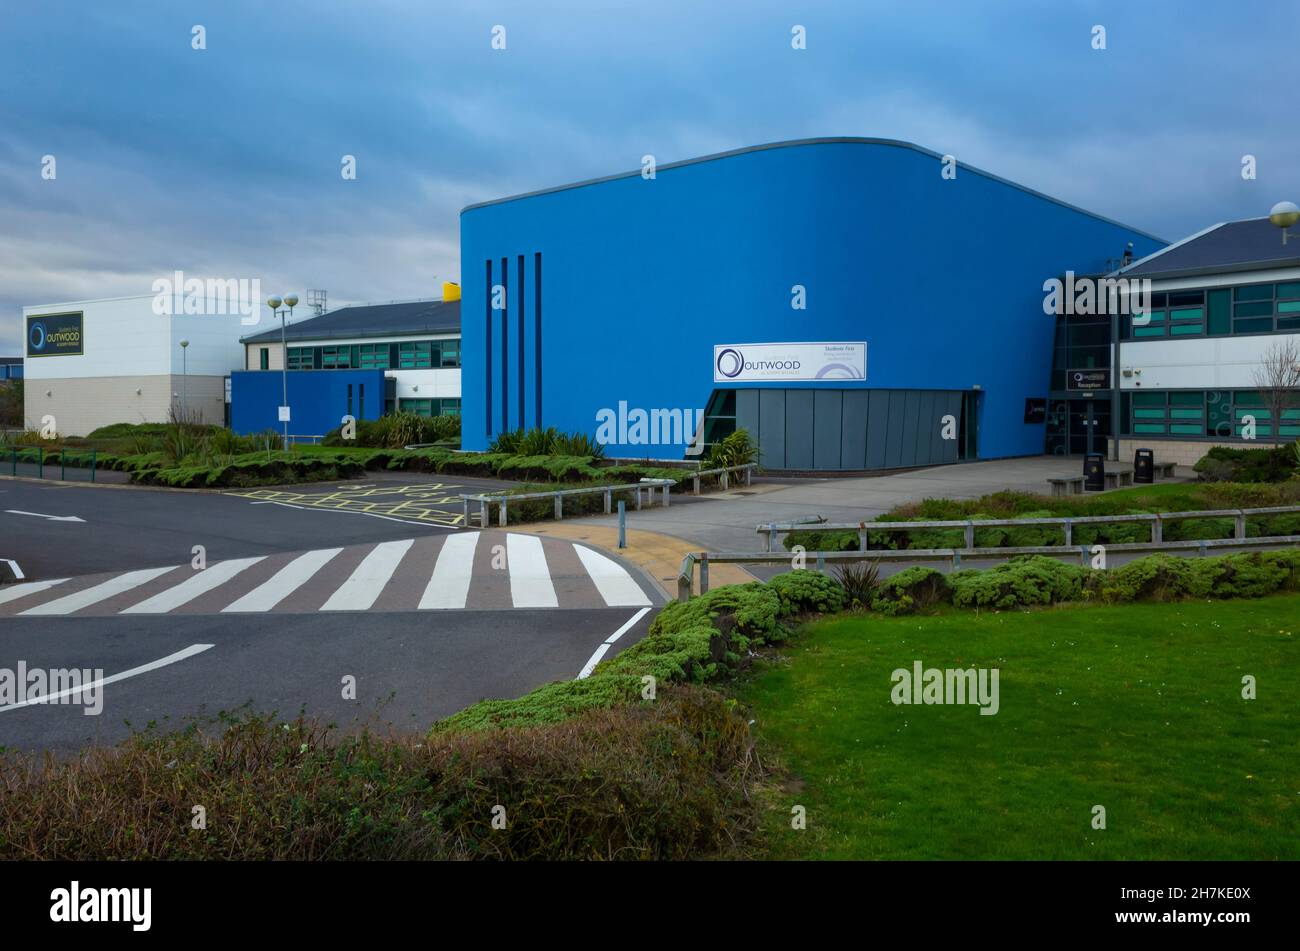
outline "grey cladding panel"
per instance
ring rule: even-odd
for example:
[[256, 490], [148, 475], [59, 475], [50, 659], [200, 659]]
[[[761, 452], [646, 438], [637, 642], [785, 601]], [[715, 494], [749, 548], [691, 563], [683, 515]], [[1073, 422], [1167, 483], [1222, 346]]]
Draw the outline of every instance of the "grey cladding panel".
[[890, 404], [889, 391], [875, 390], [869, 391], [868, 416], [865, 453], [865, 469], [883, 469], [886, 464], [889, 429], [889, 408]]
[[844, 390], [843, 394], [841, 434], [841, 468], [853, 470], [866, 468], [867, 429], [869, 402], [869, 390]]
[[758, 391], [760, 429], [762, 440], [760, 444], [760, 464], [766, 467], [779, 469], [786, 468], [785, 423], [785, 391], [779, 390], [764, 389]]
[[813, 450], [814, 454], [814, 466], [818, 469], [842, 469], [841, 460], [843, 391], [835, 389], [814, 390]]
[[814, 426], [814, 391], [806, 389], [785, 390], [786, 422], [785, 436], [786, 452], [786, 467], [793, 469], [811, 469], [814, 465], [813, 448]]

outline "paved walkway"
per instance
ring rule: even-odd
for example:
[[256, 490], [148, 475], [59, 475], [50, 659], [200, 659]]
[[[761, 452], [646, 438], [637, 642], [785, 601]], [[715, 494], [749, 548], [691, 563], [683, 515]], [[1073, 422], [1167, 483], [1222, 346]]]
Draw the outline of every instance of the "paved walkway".
[[[598, 524], [586, 518], [556, 522], [531, 523], [521, 526], [519, 530], [531, 534], [567, 539], [597, 545], [638, 566], [658, 583], [669, 598], [677, 596], [677, 580], [682, 561], [687, 553], [701, 550], [701, 543], [659, 533], [629, 528], [626, 533], [627, 549], [617, 550], [617, 525]], [[717, 564], [710, 568], [711, 587], [755, 581], [755, 576], [740, 565]], [[638, 520], [650, 510], [629, 514], [629, 521]]]
[[[755, 526], [768, 520], [787, 521], [806, 516], [822, 516], [833, 521], [853, 522], [873, 518], [900, 504], [930, 498], [975, 498], [1006, 489], [1047, 494], [1047, 478], [1081, 474], [1082, 459], [1044, 456], [950, 465], [864, 478], [762, 479], [729, 492], [695, 497], [674, 496], [668, 509], [657, 507], [628, 514], [628, 525], [639, 531], [667, 536], [682, 550], [755, 551], [762, 547]], [[565, 533], [617, 526], [616, 516], [601, 515], [566, 521]], [[629, 559], [637, 560], [635, 540], [630, 537]], [[542, 525], [528, 526], [527, 531], [542, 532]]]

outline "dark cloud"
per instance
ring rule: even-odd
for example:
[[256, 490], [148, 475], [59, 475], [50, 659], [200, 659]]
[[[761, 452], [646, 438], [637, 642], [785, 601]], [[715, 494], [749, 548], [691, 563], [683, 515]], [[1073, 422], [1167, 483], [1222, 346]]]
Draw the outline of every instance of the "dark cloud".
[[[152, 279], [178, 269], [205, 276], [260, 277], [267, 288], [327, 286], [334, 301], [425, 296], [459, 270], [457, 211], [470, 202], [636, 167], [647, 152], [664, 162], [753, 143], [814, 135], [876, 135], [906, 138], [1171, 239], [1226, 218], [1260, 215], [1278, 198], [1300, 199], [1294, 77], [1288, 67], [1299, 7], [1287, 4], [959, 2], [852, 5], [832, 2], [610, 3], [185, 2], [83, 3], [7, 4], [0, 22], [0, 350], [16, 350], [21, 305], [148, 292]], [[808, 28], [808, 50], [794, 53], [788, 39], [795, 23]], [[58, 158], [58, 180], [40, 180], [40, 161], [48, 153]], [[1241, 156], [1258, 157], [1259, 180], [1240, 180]], [[340, 158], [357, 156], [358, 181], [340, 179]], [[506, 26], [508, 51], [490, 50], [490, 29]], [[1093, 24], [1107, 27], [1107, 50], [1089, 44]], [[190, 49], [194, 24], [206, 27], [207, 50]]]

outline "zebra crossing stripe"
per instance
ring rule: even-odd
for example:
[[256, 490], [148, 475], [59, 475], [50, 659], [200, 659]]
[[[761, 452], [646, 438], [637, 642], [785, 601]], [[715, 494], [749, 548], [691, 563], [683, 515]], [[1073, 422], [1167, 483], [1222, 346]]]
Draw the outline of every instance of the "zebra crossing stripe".
[[242, 559], [225, 560], [195, 573], [185, 581], [121, 611], [120, 614], [157, 614], [166, 613], [183, 605], [226, 582], [248, 568], [264, 560], [265, 555]]
[[65, 578], [34, 582], [28, 582], [0, 588], [0, 604], [21, 598], [27, 595], [37, 593], [69, 580]]
[[308, 581], [326, 564], [342, 551], [342, 547], [308, 551], [288, 563], [269, 579], [254, 589], [224, 608], [222, 613], [263, 612], [270, 610]]
[[319, 610], [364, 611], [371, 607], [413, 543], [414, 538], [401, 541], [382, 542], [369, 552], [347, 580], [333, 593]]
[[130, 571], [82, 591], [33, 607], [20, 613], [24, 616], [45, 616], [69, 614], [131, 590], [176, 569], [171, 567]]
[[625, 569], [609, 558], [594, 550], [581, 545], [573, 545], [582, 564], [608, 606], [649, 606], [651, 603], [640, 587]]
[[507, 534], [507, 562], [510, 579], [511, 598], [514, 607], [558, 607], [558, 599], [552, 583], [541, 540], [535, 536], [515, 534]]
[[473, 572], [473, 558], [479, 536], [478, 532], [451, 535], [447, 538], [438, 555], [434, 569], [418, 606], [419, 609], [462, 609], [466, 605]]

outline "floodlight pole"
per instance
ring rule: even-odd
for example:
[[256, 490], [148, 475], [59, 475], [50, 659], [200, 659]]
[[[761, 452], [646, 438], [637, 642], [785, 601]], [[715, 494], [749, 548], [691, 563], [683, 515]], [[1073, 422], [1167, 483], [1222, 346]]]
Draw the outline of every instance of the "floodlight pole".
[[[282, 396], [281, 408], [288, 408], [287, 388], [287, 348], [286, 317], [292, 315], [293, 308], [299, 300], [296, 294], [290, 294], [283, 297], [273, 296], [266, 301], [267, 306], [272, 310], [273, 316], [279, 316], [282, 324], [281, 328]], [[287, 453], [289, 446], [289, 419], [284, 419], [283, 424], [283, 448]]]

